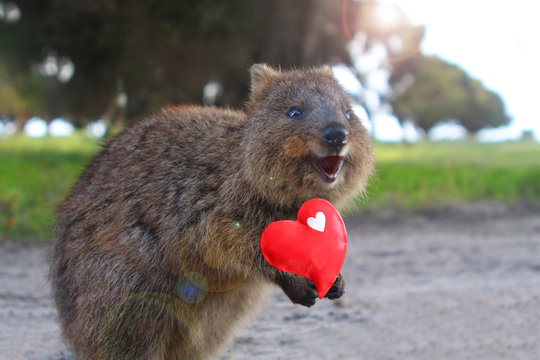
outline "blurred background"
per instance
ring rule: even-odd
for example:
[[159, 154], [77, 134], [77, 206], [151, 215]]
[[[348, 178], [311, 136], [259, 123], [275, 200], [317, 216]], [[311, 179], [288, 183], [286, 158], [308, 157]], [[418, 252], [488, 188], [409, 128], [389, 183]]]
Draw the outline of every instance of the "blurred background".
[[540, 122], [535, 97], [540, 79], [540, 50], [536, 39], [540, 25], [533, 17], [535, 5], [526, 0], [504, 1], [363, 0], [233, 0], [229, 1], [203, 0], [176, 1], [156, 0], [44, 0], [40, 1], [0, 0], [0, 239], [47, 240], [52, 232], [56, 206], [62, 201], [86, 163], [99, 150], [99, 145], [134, 119], [144, 116], [167, 104], [178, 103], [242, 107], [249, 89], [248, 69], [252, 63], [263, 62], [283, 68], [330, 64], [336, 77], [356, 103], [354, 109], [370, 131], [375, 142], [377, 174], [370, 185], [368, 197], [359, 198], [351, 211], [378, 211], [389, 208], [409, 210], [441, 208], [455, 204], [480, 201], [540, 208]]

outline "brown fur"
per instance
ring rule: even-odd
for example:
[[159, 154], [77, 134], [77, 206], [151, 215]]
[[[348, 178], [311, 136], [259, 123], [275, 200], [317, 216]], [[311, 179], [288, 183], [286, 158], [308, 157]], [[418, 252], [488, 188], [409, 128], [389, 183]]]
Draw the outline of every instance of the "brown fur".
[[[293, 302], [311, 306], [317, 295], [310, 280], [272, 268], [262, 257], [259, 246], [261, 233], [270, 222], [295, 218], [301, 204], [311, 198], [325, 198], [340, 209], [363, 188], [372, 170], [372, 152], [369, 137], [357, 118], [346, 119], [344, 111], [350, 108], [349, 100], [333, 78], [329, 68], [281, 72], [264, 65], [253, 65], [252, 70], [252, 93], [245, 112], [205, 107], [170, 107], [131, 125], [106, 146], [92, 161], [59, 210], [55, 233], [51, 278], [64, 336], [80, 359], [164, 359], [209, 358], [230, 337], [234, 329], [266, 297], [268, 284], [274, 283], [280, 286]], [[331, 122], [341, 124], [348, 132], [344, 167], [335, 182], [326, 183], [311, 165], [312, 158], [330, 155], [331, 151], [321, 140], [321, 131]], [[287, 117], [287, 111], [292, 104], [306, 107], [306, 117], [300, 120]], [[340, 275], [326, 297], [333, 298], [342, 296], [344, 283]]]

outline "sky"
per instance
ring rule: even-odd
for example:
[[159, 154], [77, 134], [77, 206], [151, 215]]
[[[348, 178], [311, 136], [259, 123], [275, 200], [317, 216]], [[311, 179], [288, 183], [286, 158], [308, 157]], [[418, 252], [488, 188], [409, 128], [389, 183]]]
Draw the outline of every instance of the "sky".
[[538, 21], [538, 4], [531, 0], [514, 0], [510, 1], [490, 0], [381, 0], [380, 3], [394, 3], [400, 6], [414, 25], [425, 25], [426, 31], [421, 50], [425, 55], [436, 55], [451, 63], [459, 65], [473, 77], [483, 82], [486, 87], [498, 93], [504, 100], [508, 113], [513, 120], [508, 128], [500, 130], [498, 135], [501, 139], [505, 137], [514, 138], [520, 135], [522, 130], [534, 130], [536, 139], [540, 140], [540, 113], [538, 109], [540, 80], [540, 21]]

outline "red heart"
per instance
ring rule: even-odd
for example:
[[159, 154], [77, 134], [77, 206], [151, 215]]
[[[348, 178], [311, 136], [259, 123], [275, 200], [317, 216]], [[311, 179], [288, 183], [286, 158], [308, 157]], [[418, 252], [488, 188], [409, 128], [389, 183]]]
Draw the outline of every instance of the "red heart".
[[319, 298], [323, 298], [335, 281], [344, 261], [347, 245], [347, 236], [345, 226], [339, 213], [330, 202], [322, 199], [311, 199], [303, 204], [298, 212], [296, 221], [284, 220], [271, 223], [264, 230], [261, 237], [261, 250], [264, 257], [271, 265], [280, 270], [304, 276], [312, 280], [317, 289]]

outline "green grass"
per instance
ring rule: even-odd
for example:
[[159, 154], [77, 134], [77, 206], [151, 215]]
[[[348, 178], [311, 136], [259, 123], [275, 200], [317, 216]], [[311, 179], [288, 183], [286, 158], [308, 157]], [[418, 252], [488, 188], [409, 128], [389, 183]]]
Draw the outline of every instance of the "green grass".
[[376, 144], [375, 153], [377, 173], [368, 189], [369, 195], [368, 200], [359, 200], [359, 206], [365, 208], [391, 207], [405, 209], [433, 207], [442, 207], [458, 203], [477, 201], [495, 201], [510, 204], [523, 201], [540, 206], [540, 144], [532, 142], [514, 142], [498, 144], [480, 144], [472, 141], [452, 143], [445, 142], [437, 143], [426, 142], [410, 146], [402, 144]]
[[[370, 181], [368, 198], [357, 201], [360, 208], [375, 210], [387, 207], [407, 209], [442, 207], [457, 203], [488, 200], [510, 204], [525, 201], [540, 207], [540, 143], [521, 142], [498, 144], [478, 144], [473, 142], [441, 143], [426, 142], [411, 146], [400, 144], [375, 144], [377, 175]], [[56, 208], [67, 194], [87, 162], [98, 149], [97, 143], [79, 133], [71, 138], [52, 138], [34, 139], [18, 136], [0, 140], [0, 239], [48, 240], [52, 232]]]
[[21, 136], [16, 136], [5, 139], [0, 138], [0, 238], [35, 240], [45, 240], [49, 238], [52, 232], [56, 208], [66, 195], [86, 163], [97, 150], [96, 142], [87, 138], [82, 134], [78, 133], [74, 136], [69, 138], [50, 138], [34, 139]]

